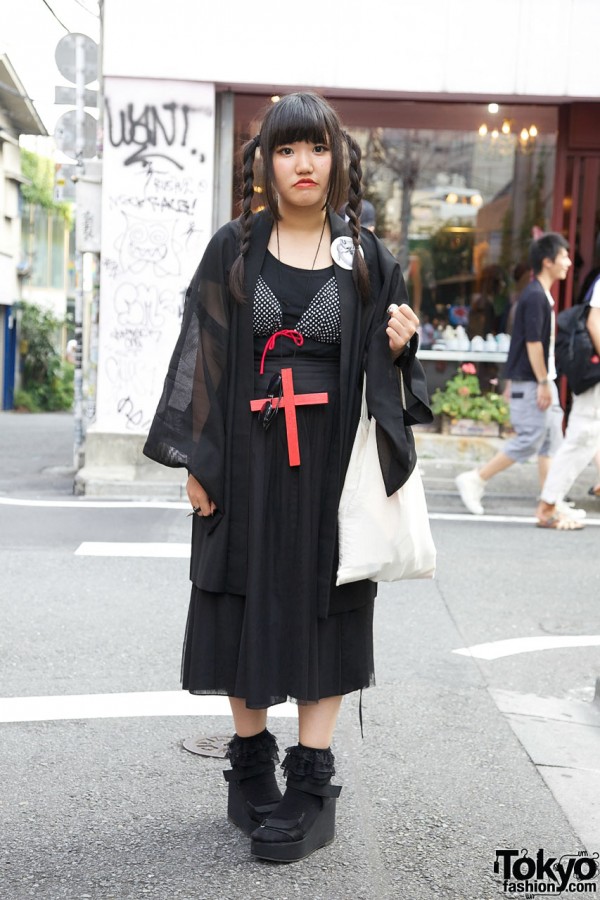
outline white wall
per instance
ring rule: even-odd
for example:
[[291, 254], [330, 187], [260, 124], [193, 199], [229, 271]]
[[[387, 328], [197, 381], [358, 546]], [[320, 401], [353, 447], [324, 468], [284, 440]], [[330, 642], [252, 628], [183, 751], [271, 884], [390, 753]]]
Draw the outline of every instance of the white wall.
[[102, 259], [96, 429], [103, 432], [138, 433], [146, 431], [159, 398], [168, 363], [179, 329], [185, 291], [211, 233], [214, 141], [214, 92], [211, 85], [106, 77], [105, 96], [102, 222]]
[[283, 4], [278, 0], [262, 0], [254, 5], [245, 0], [168, 0], [105, 0], [105, 34], [104, 65], [107, 75], [188, 79], [232, 85], [309, 86], [343, 90], [371, 90], [409, 95], [442, 94], [464, 97], [598, 98], [600, 94], [600, 67], [597, 62], [600, 30], [600, 0], [390, 0], [370, 2], [347, 0], [343, 3]]
[[21, 257], [20, 239], [19, 194], [19, 184], [17, 179], [20, 173], [20, 161], [19, 148], [11, 143], [0, 140], [0, 304], [12, 304], [18, 297], [18, 287], [16, 269]]
[[16, 275], [16, 267], [17, 259], [0, 251], [0, 305], [12, 305], [18, 298], [18, 287]]

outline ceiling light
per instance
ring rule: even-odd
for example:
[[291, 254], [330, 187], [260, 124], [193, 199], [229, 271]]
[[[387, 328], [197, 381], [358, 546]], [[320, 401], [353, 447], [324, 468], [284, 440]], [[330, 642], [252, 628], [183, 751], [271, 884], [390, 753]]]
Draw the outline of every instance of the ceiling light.
[[497, 103], [493, 102], [488, 104], [488, 112], [491, 114], [497, 114], [499, 110], [499, 106]]

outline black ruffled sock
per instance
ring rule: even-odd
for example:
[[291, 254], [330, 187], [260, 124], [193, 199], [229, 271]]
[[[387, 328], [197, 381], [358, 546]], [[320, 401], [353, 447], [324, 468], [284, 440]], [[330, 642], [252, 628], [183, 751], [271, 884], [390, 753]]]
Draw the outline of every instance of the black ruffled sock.
[[262, 733], [244, 738], [235, 734], [229, 744], [227, 754], [233, 769], [239, 777], [237, 779], [244, 798], [255, 807], [273, 803], [278, 803], [281, 798], [281, 793], [275, 775], [275, 762], [279, 761], [276, 741], [273, 735], [265, 728]]
[[299, 743], [295, 746], [286, 748], [286, 755], [281, 765], [289, 785], [293, 786], [293, 782], [305, 781], [318, 786], [323, 786], [329, 783], [331, 779], [335, 774], [334, 756], [330, 748], [312, 748]]

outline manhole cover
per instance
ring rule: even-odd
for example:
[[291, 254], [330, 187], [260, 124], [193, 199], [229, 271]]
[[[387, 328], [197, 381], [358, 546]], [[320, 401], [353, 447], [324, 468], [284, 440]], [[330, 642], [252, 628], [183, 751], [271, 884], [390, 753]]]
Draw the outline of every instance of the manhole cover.
[[233, 735], [199, 736], [185, 739], [183, 742], [183, 748], [192, 753], [203, 756], [226, 759], [227, 747]]
[[559, 619], [545, 619], [539, 622], [540, 627], [543, 632], [550, 635], [567, 636], [584, 634], [596, 634], [600, 632], [600, 618], [588, 616], [585, 621], [585, 626], [583, 629], [581, 619], [577, 620]]

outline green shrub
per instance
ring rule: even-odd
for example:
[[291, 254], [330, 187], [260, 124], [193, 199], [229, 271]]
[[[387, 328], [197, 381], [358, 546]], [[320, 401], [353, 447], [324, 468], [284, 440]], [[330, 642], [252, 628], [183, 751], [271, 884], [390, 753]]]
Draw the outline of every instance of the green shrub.
[[25, 410], [34, 413], [41, 411], [38, 403], [33, 395], [28, 391], [21, 389], [14, 390], [14, 396], [13, 405], [16, 410]]
[[56, 348], [57, 337], [64, 323], [57, 319], [50, 311], [29, 303], [22, 302], [17, 305], [21, 312], [20, 325], [21, 358], [22, 364], [22, 389], [15, 392], [15, 406], [36, 411], [53, 411], [68, 410], [72, 408], [74, 393], [74, 365], [64, 362]]

